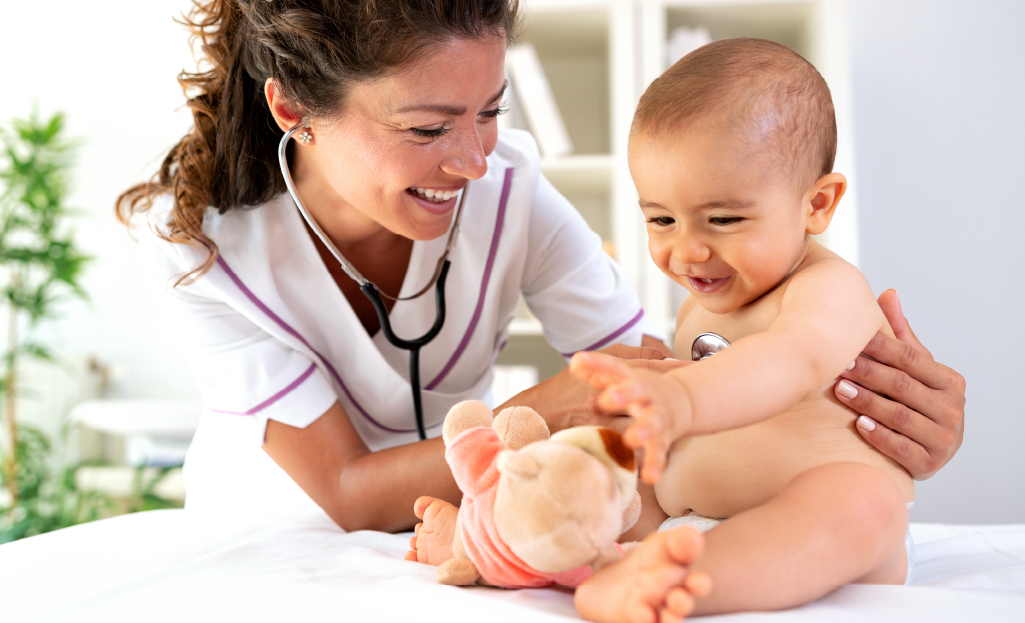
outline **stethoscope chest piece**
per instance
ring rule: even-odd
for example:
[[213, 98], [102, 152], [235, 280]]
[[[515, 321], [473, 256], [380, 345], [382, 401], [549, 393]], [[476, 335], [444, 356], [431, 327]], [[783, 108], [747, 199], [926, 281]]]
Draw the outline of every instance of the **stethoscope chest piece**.
[[730, 345], [729, 341], [719, 334], [709, 332], [700, 334], [692, 343], [691, 354], [693, 361], [698, 361], [709, 357], [724, 349]]

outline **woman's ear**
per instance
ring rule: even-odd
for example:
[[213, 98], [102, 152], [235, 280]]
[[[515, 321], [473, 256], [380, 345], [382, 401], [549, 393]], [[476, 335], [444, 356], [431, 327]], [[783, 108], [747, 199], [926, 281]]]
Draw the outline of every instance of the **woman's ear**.
[[270, 111], [280, 129], [286, 132], [297, 124], [302, 120], [302, 115], [296, 114], [288, 101], [277, 92], [275, 81], [270, 78], [266, 80], [264, 88], [266, 97]]
[[848, 183], [845, 176], [839, 173], [830, 173], [819, 178], [805, 197], [806, 215], [806, 231], [814, 235], [821, 234], [828, 228], [836, 208], [846, 191]]

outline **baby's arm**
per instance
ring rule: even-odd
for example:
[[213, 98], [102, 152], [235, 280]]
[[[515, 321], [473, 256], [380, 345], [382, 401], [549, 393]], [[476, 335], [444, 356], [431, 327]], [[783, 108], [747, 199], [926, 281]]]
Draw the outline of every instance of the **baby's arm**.
[[605, 410], [625, 409], [636, 420], [624, 437], [631, 446], [645, 448], [644, 479], [652, 483], [662, 471], [670, 444], [684, 435], [706, 434], [740, 427], [762, 421], [789, 409], [815, 390], [831, 381], [854, 360], [885, 320], [864, 277], [854, 267], [838, 259], [824, 259], [793, 275], [782, 298], [780, 313], [767, 331], [745, 337], [698, 365], [687, 366], [662, 375], [636, 373], [589, 353], [573, 360], [576, 375], [603, 390], [598, 401]]
[[829, 259], [818, 262], [793, 276], [782, 299], [780, 313], [767, 331], [745, 337], [702, 363], [670, 372], [669, 376], [682, 385], [690, 398], [692, 421], [687, 434], [702, 434], [737, 428], [762, 421], [789, 409], [815, 390], [830, 382], [851, 363], [886, 321], [866, 280], [856, 268], [841, 260]]

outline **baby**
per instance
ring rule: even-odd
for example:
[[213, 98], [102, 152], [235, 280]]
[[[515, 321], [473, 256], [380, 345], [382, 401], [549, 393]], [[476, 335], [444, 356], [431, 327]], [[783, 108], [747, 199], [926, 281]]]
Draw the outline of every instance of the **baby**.
[[[583, 617], [599, 621], [678, 619], [687, 614], [776, 609], [807, 603], [848, 582], [903, 584], [910, 568], [905, 543], [907, 508], [915, 497], [912, 479], [903, 468], [868, 445], [855, 430], [857, 415], [836, 401], [830, 388], [877, 331], [891, 332], [870, 288], [860, 272], [811, 237], [825, 231], [848, 185], [843, 175], [832, 172], [836, 146], [836, 125], [828, 86], [810, 63], [782, 45], [755, 39], [731, 39], [710, 44], [686, 56], [652, 84], [641, 99], [631, 130], [629, 163], [647, 225], [650, 255], [661, 270], [691, 293], [678, 313], [675, 351], [688, 360], [696, 336], [712, 331], [731, 343], [710, 358], [663, 375], [631, 369], [600, 353], [578, 353], [570, 363], [573, 374], [600, 390], [599, 403], [607, 412], [628, 412], [634, 419], [624, 439], [644, 451], [642, 479], [655, 485], [656, 500], [670, 517], [725, 518], [701, 538], [688, 529], [659, 534], [631, 557], [597, 574], [577, 591], [576, 604]], [[711, 576], [713, 591], [687, 589], [688, 565], [693, 577]], [[856, 518], [835, 511], [841, 499], [858, 509]], [[816, 564], [791, 565], [793, 559]]]

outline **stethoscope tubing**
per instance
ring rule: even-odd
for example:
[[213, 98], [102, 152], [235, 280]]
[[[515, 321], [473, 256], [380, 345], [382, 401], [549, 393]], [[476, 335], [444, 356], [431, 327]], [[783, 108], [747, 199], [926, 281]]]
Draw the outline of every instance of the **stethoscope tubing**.
[[[421, 440], [427, 440], [423, 414], [419, 361], [420, 350], [438, 336], [443, 326], [446, 314], [445, 295], [445, 284], [450, 265], [447, 255], [454, 245], [458, 234], [459, 220], [467, 191], [464, 187], [452, 231], [435, 284], [436, 316], [434, 324], [423, 336], [410, 340], [402, 339], [395, 334], [391, 325], [388, 310], [376, 285], [365, 278], [341, 253], [322, 229], [305, 206], [298, 194], [291, 176], [287, 160], [287, 147], [289, 139], [299, 130], [309, 126], [306, 119], [286, 131], [279, 143], [278, 154], [279, 165], [288, 191], [307, 224], [340, 264], [346, 274], [355, 281], [373, 306], [378, 317], [381, 329], [389, 343], [398, 348], [409, 351], [410, 383], [418, 435]], [[425, 292], [429, 286], [411, 298], [416, 297]]]

